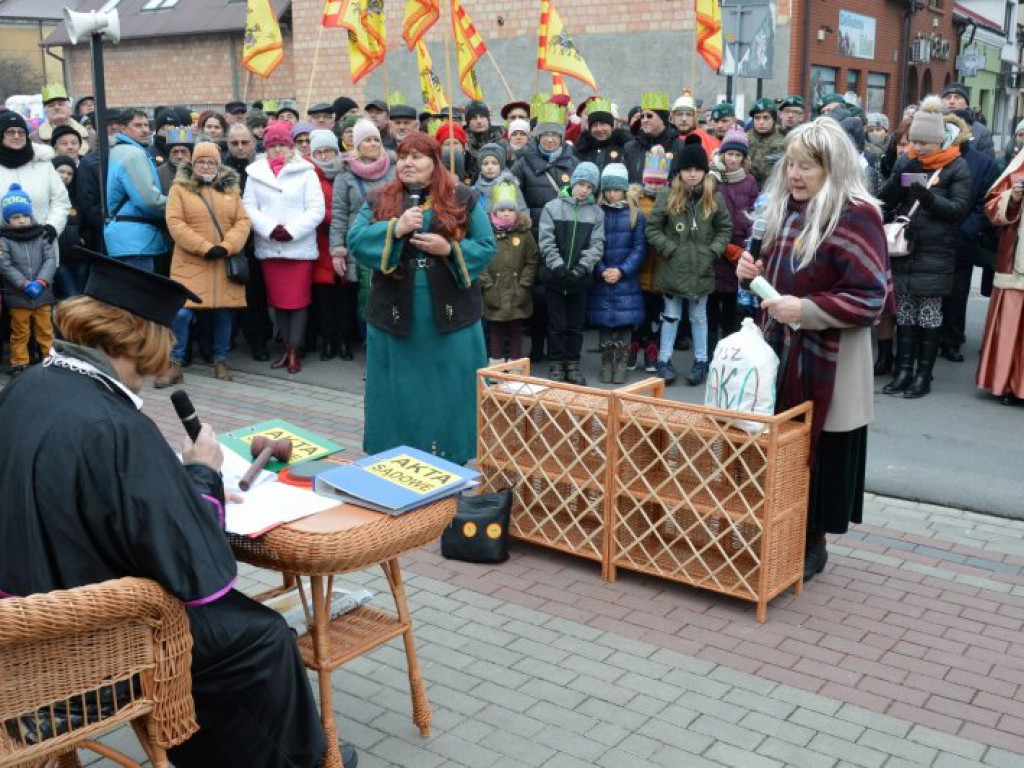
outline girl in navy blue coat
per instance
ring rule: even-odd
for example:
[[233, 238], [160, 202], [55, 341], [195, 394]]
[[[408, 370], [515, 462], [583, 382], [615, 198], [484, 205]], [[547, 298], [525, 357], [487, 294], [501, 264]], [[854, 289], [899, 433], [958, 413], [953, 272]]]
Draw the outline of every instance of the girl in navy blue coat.
[[599, 380], [606, 383], [622, 384], [626, 381], [629, 346], [632, 330], [643, 322], [645, 315], [644, 304], [638, 273], [646, 253], [645, 218], [638, 205], [639, 187], [630, 188], [626, 166], [612, 162], [602, 171], [600, 204], [604, 213], [605, 233], [605, 251], [594, 272], [595, 278], [588, 297], [587, 316], [588, 324], [598, 328], [601, 357]]

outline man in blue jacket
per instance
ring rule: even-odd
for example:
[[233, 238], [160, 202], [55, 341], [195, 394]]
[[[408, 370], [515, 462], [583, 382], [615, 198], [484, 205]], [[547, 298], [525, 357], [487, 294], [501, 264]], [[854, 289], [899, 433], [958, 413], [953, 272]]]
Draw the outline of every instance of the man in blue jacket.
[[108, 255], [148, 271], [154, 271], [155, 258], [167, 252], [169, 244], [164, 231], [164, 221], [166, 198], [163, 194], [155, 163], [146, 150], [150, 140], [150, 126], [147, 114], [139, 109], [130, 109], [123, 112], [124, 127], [116, 136], [110, 153], [107, 180], [107, 220], [104, 227], [104, 239]]

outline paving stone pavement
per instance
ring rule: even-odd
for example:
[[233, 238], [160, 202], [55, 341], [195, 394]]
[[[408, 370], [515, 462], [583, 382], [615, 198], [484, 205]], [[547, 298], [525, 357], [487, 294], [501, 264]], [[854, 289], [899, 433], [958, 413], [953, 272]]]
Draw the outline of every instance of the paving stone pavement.
[[[770, 603], [766, 624], [757, 624], [753, 605], [624, 571], [614, 583], [602, 583], [597, 565], [526, 545], [515, 545], [512, 560], [494, 567], [444, 561], [435, 544], [402, 558], [420, 658], [434, 715], [431, 737], [423, 740], [412, 722], [404, 653], [397, 640], [334, 672], [335, 708], [341, 734], [360, 748], [360, 766], [414, 768], [440, 766], [673, 766], [1024, 766], [1024, 522], [868, 495], [864, 523], [830, 542], [829, 567], [797, 597], [789, 592]], [[200, 416], [221, 430], [276, 416], [335, 437], [357, 454], [362, 430], [361, 396], [244, 373], [228, 386], [203, 378], [195, 365], [186, 382]], [[146, 409], [176, 447], [184, 436], [164, 393], [146, 390]], [[345, 582], [374, 590], [378, 604], [389, 605], [387, 586], [378, 569], [345, 576]], [[277, 575], [245, 566], [240, 586], [251, 593], [278, 582]], [[112, 739], [131, 746], [131, 733], [120, 731]]]

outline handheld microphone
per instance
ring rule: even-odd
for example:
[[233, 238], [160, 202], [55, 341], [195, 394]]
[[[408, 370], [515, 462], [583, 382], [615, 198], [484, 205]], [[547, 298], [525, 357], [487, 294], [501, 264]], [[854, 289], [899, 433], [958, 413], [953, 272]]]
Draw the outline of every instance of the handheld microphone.
[[201, 423], [197, 415], [194, 407], [187, 393], [183, 389], [178, 389], [171, 394], [170, 398], [177, 414], [181, 422], [190, 439], [195, 442], [201, 430]]
[[[422, 187], [419, 185], [410, 185], [407, 187], [411, 203], [411, 207], [419, 207], [422, 195]], [[414, 235], [419, 234], [419, 231], [411, 233]]]
[[[767, 229], [767, 223], [765, 219], [761, 218], [757, 218], [753, 223], [752, 227], [751, 240], [748, 251], [756, 262], [759, 257], [763, 238]], [[745, 280], [741, 282], [741, 287], [748, 292], [751, 288], [751, 280]]]

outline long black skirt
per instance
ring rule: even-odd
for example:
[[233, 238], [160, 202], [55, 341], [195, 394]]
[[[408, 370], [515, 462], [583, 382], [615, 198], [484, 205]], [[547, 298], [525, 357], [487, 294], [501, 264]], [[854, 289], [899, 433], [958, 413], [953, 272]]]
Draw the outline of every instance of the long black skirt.
[[841, 534], [846, 533], [851, 522], [862, 523], [867, 447], [868, 426], [846, 432], [822, 432], [817, 445], [817, 454], [810, 480], [807, 526], [808, 533], [826, 533]]

